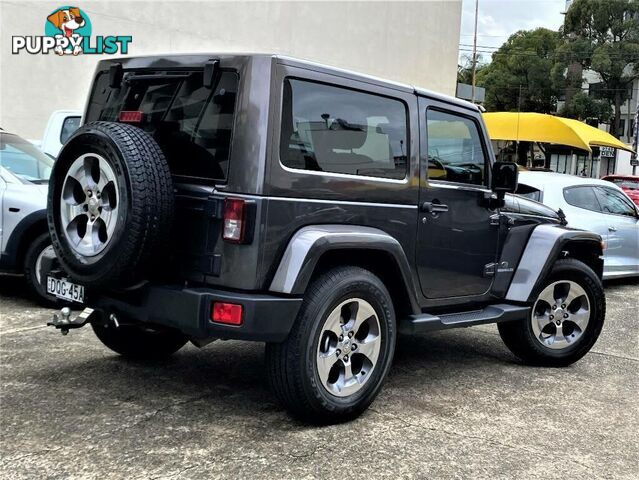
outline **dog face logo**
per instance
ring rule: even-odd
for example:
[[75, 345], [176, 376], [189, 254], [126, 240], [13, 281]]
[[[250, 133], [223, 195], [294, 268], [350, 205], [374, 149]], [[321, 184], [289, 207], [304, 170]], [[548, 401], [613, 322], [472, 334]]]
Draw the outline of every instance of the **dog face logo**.
[[70, 7], [67, 9], [59, 9], [47, 17], [47, 20], [53, 24], [57, 28], [63, 32], [66, 37], [70, 37], [75, 30], [85, 25], [85, 21], [81, 15], [79, 7]]
[[82, 53], [81, 39], [83, 35], [78, 31], [87, 25], [87, 18], [79, 8], [70, 6], [60, 8], [51, 13], [47, 18], [48, 23], [55, 27], [55, 37], [62, 36], [70, 40], [72, 46], [65, 50], [60, 46], [56, 47], [54, 51], [59, 55], [67, 53], [71, 53], [75, 55]]

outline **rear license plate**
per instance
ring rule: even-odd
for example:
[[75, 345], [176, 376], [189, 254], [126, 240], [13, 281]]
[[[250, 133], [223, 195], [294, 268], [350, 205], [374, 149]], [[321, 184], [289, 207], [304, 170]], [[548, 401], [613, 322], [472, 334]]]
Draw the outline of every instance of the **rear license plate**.
[[59, 279], [48, 276], [47, 279], [47, 292], [59, 298], [80, 303], [84, 303], [84, 287], [73, 283], [66, 279]]

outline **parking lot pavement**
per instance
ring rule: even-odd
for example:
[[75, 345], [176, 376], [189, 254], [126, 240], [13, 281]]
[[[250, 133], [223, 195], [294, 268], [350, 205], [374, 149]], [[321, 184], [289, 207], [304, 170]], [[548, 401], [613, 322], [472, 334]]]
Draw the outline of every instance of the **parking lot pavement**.
[[216, 342], [201, 350], [189, 345], [169, 360], [158, 364], [127, 362], [104, 348], [87, 327], [63, 336], [44, 325], [53, 311], [37, 307], [21, 294], [26, 286], [17, 277], [0, 277], [1, 416], [0, 477], [8, 479], [27, 478], [276, 478], [627, 478], [639, 478], [639, 338], [639, 282], [609, 284], [607, 289], [608, 313], [604, 330], [592, 353], [566, 370], [522, 367], [502, 344], [494, 326], [444, 332], [402, 340], [386, 386], [370, 410], [354, 422], [330, 427], [310, 427], [291, 420], [277, 404], [265, 385], [262, 345], [239, 342]]

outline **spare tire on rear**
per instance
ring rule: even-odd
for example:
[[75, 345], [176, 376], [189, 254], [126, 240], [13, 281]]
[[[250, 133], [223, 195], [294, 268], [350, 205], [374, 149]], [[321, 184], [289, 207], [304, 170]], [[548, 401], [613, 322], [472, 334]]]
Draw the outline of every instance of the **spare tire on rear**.
[[83, 126], [73, 134], [62, 150], [54, 166], [50, 179], [48, 202], [48, 222], [54, 248], [63, 267], [77, 281], [85, 286], [126, 287], [150, 274], [152, 259], [161, 259], [167, 248], [174, 214], [174, 198], [171, 175], [165, 156], [151, 135], [139, 128], [126, 124], [107, 122], [94, 122]]

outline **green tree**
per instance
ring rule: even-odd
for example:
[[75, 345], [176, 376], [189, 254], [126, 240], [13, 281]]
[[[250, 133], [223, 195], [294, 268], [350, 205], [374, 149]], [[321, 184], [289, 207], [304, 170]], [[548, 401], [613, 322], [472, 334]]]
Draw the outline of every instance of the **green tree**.
[[[472, 85], [472, 67], [473, 69], [472, 60], [472, 55], [463, 55], [460, 59], [458, 66], [457, 73], [457, 83], [467, 84]], [[485, 66], [482, 55], [478, 53], [477, 57], [476, 74], [477, 76], [479, 73]]]
[[579, 91], [569, 98], [558, 114], [563, 117], [574, 118], [582, 121], [590, 119], [596, 119], [601, 123], [607, 123], [612, 116], [612, 109], [609, 101], [596, 99], [589, 95], [585, 92]]
[[559, 33], [543, 28], [528, 31], [520, 31], [512, 35], [492, 56], [492, 62], [483, 68], [478, 75], [478, 85], [486, 88], [485, 108], [494, 111], [529, 111], [543, 113], [550, 113], [556, 110], [557, 93], [552, 80], [551, 73], [554, 65], [555, 51], [561, 42]]
[[[554, 71], [556, 80], [558, 71], [568, 72], [571, 65], [578, 64], [585, 70], [593, 71], [602, 79], [598, 94], [600, 98], [609, 100], [614, 107], [614, 115], [610, 130], [613, 135], [620, 136], [621, 105], [628, 99], [634, 80], [639, 77], [639, 0], [575, 0], [567, 11], [563, 31], [564, 42], [557, 51], [558, 64]], [[582, 79], [566, 75], [567, 84], [573, 86]]]

